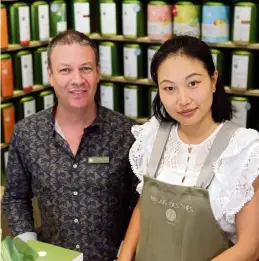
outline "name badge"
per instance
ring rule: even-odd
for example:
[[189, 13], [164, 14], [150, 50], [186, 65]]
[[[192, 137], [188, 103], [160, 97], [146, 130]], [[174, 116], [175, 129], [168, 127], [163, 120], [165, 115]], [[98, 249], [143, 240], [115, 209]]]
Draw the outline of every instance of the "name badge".
[[109, 163], [109, 157], [89, 157], [88, 159], [88, 163], [92, 164], [96, 164], [100, 163], [105, 164]]

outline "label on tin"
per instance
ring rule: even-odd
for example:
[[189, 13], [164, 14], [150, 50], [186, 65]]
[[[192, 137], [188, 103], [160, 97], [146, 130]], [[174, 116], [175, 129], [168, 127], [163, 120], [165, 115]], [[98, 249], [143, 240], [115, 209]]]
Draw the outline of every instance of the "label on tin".
[[249, 56], [237, 55], [233, 55], [232, 60], [232, 70], [231, 83], [231, 87], [245, 89], [247, 89], [248, 80], [249, 64]]
[[151, 49], [149, 47], [148, 52], [148, 79], [152, 79], [151, 76], [151, 62], [153, 57], [157, 50]]
[[234, 16], [234, 29], [233, 40], [236, 41], [242, 41], [249, 42], [250, 38], [250, 34], [251, 18], [251, 7], [241, 7], [237, 6], [235, 7]]
[[151, 106], [150, 111], [151, 109], [150, 114], [151, 116], [153, 114], [152, 105], [152, 104], [157, 94], [157, 91], [152, 91], [151, 94], [151, 99], [150, 104]]
[[138, 78], [138, 56], [136, 50], [138, 50], [139, 49], [131, 48], [124, 47], [124, 76], [129, 77]]
[[47, 68], [48, 64], [47, 57], [47, 52], [45, 51], [46, 52], [42, 52], [41, 55], [41, 59], [42, 75], [42, 81], [43, 85], [49, 85], [48, 73]]
[[232, 120], [232, 121], [241, 127], [245, 127], [246, 129], [247, 123], [247, 115], [248, 109], [250, 106], [249, 102], [243, 101], [238, 101], [232, 100], [231, 102], [234, 107], [236, 110], [236, 111]]
[[22, 80], [22, 87], [25, 88], [31, 87], [33, 84], [33, 71], [32, 58], [32, 54], [28, 54], [20, 57], [21, 58], [21, 62]]
[[35, 100], [31, 100], [31, 101], [24, 102], [24, 118], [25, 118], [32, 115], [36, 113], [36, 109], [35, 109], [36, 107]]
[[159, 40], [166, 40], [172, 37], [173, 35], [173, 31], [172, 10], [172, 5], [156, 5], [148, 4], [148, 36], [150, 39]]
[[44, 105], [44, 109], [46, 109], [52, 107], [54, 104], [54, 94], [50, 94], [48, 95], [47, 95], [43, 97]]
[[193, 5], [179, 5], [175, 5], [176, 10], [176, 14], [174, 17], [174, 34], [181, 35], [189, 35], [200, 38], [200, 11], [199, 6]]
[[57, 22], [57, 33], [63, 32], [67, 30], [67, 22], [65, 21], [60, 21], [62, 22]]
[[217, 67], [217, 61], [218, 55], [214, 53], [212, 53], [212, 57], [215, 67], [216, 69]]
[[125, 116], [132, 117], [138, 117], [138, 110], [137, 93], [137, 89], [124, 88], [124, 112]]
[[89, 3], [74, 3], [74, 12], [75, 26], [75, 30], [76, 30], [83, 33], [90, 33], [90, 12]]
[[116, 17], [116, 4], [114, 3], [101, 3], [101, 33], [104, 34], [117, 34]]
[[49, 14], [49, 9], [48, 5], [40, 5], [38, 8], [38, 15], [39, 31], [39, 35], [40, 41], [45, 41], [49, 40], [50, 34]]
[[6, 151], [4, 153], [4, 169], [6, 169], [8, 162], [8, 157], [9, 153], [10, 152]]
[[105, 46], [101, 45], [99, 46], [100, 58], [100, 70], [102, 75], [112, 75], [112, 51], [110, 46]]
[[18, 7], [19, 21], [19, 28], [20, 42], [26, 41], [30, 41], [31, 36], [30, 33], [30, 23], [29, 8], [28, 6]]
[[113, 86], [108, 86], [102, 85], [100, 86], [101, 98], [101, 105], [109, 109], [114, 110], [114, 90]]
[[204, 5], [203, 7], [202, 28], [202, 40], [208, 42], [224, 42], [229, 41], [229, 35], [230, 13], [230, 8], [227, 6], [208, 6]]
[[141, 8], [140, 7], [138, 4], [127, 4], [123, 3], [123, 35], [136, 36], [137, 36], [137, 7]]

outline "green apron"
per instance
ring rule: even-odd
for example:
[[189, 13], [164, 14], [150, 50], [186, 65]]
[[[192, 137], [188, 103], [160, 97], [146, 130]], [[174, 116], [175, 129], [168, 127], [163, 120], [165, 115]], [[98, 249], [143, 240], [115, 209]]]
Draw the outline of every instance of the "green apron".
[[136, 254], [136, 261], [209, 261], [230, 247], [231, 244], [215, 220], [210, 204], [208, 190], [207, 190], [214, 177], [212, 166], [226, 148], [232, 136], [238, 127], [230, 122], [226, 122], [219, 131], [202, 168], [197, 182], [196, 187], [192, 187], [173, 185], [156, 180], [157, 172], [173, 123], [162, 123], [158, 131], [153, 148], [148, 166], [148, 176], [144, 175], [144, 184], [141, 197], [140, 206], [140, 238]]

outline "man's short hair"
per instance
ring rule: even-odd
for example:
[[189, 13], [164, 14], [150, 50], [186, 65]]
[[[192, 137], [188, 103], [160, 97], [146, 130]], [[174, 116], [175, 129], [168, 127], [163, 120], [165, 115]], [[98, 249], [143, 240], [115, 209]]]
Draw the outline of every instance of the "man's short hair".
[[94, 41], [92, 40], [86, 35], [82, 33], [75, 30], [68, 30], [58, 34], [58, 35], [52, 38], [48, 46], [47, 52], [48, 62], [48, 67], [51, 68], [51, 56], [54, 49], [57, 45], [65, 45], [78, 44], [86, 46], [90, 46], [93, 50], [95, 54], [96, 61], [96, 65], [99, 65], [99, 58], [98, 49]]

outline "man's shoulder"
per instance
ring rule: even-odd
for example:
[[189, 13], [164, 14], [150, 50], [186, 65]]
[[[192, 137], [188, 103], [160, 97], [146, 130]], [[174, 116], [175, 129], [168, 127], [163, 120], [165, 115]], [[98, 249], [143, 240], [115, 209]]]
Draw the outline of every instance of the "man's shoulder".
[[47, 128], [49, 128], [51, 121], [50, 116], [51, 118], [52, 108], [52, 107], [38, 112], [21, 120], [16, 123], [15, 128], [16, 131], [27, 131], [32, 132], [30, 131], [36, 130], [40, 128], [42, 129]]

